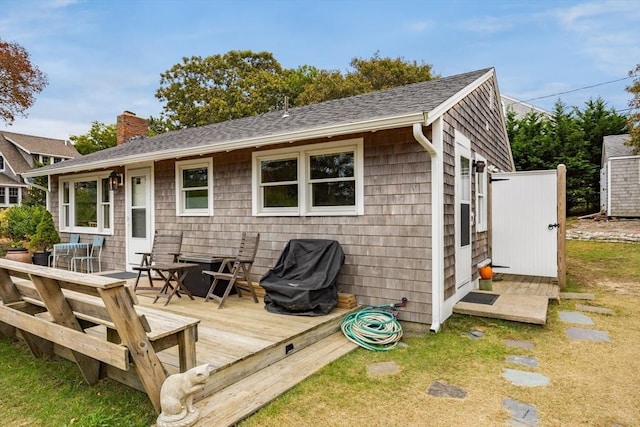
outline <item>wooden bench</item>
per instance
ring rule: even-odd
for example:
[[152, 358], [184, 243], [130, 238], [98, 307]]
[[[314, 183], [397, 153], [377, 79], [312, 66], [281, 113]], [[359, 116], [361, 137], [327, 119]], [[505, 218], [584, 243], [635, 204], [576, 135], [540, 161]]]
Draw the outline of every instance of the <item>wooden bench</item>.
[[[199, 320], [137, 305], [135, 294], [120, 280], [0, 259], [0, 325], [5, 324], [0, 330], [12, 336], [11, 328], [17, 329], [34, 356], [54, 355], [54, 344], [69, 350], [70, 358], [76, 362], [88, 384], [95, 384], [100, 377], [102, 363], [123, 371], [130, 371], [132, 365], [142, 386], [156, 409], [160, 413], [160, 389], [167, 375], [156, 353], [178, 345], [180, 370], [183, 372], [196, 365], [195, 345]], [[106, 333], [98, 334], [94, 331], [96, 326], [106, 327]]]

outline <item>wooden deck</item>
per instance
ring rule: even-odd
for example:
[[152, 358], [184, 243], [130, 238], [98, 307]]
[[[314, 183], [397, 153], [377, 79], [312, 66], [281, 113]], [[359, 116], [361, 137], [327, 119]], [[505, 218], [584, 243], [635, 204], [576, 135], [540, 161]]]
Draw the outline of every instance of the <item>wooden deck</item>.
[[[342, 335], [340, 325], [344, 317], [351, 310], [336, 308], [328, 315], [314, 317], [273, 314], [266, 311], [262, 299], [256, 305], [250, 297], [239, 298], [233, 295], [228, 298], [223, 309], [219, 309], [216, 302], [204, 302], [203, 298], [173, 298], [167, 307], [160, 303], [153, 304], [155, 293], [151, 291], [138, 291], [139, 305], [148, 305], [175, 313], [200, 319], [196, 349], [197, 365], [209, 363], [216, 369], [203, 390], [196, 395], [195, 400], [202, 417], [198, 425], [207, 426], [212, 425], [221, 426], [234, 424], [250, 415], [319, 369], [357, 347]], [[170, 349], [157, 354], [169, 373], [178, 372], [179, 361], [177, 351]], [[111, 369], [108, 376], [139, 389], [137, 382], [122, 372]]]
[[457, 313], [490, 318], [495, 318], [533, 324], [545, 324], [549, 300], [559, 300], [559, 286], [550, 278], [499, 274], [494, 278], [491, 291], [473, 291], [478, 292], [496, 294], [500, 295], [492, 305], [463, 302], [461, 301], [454, 305], [453, 312]]

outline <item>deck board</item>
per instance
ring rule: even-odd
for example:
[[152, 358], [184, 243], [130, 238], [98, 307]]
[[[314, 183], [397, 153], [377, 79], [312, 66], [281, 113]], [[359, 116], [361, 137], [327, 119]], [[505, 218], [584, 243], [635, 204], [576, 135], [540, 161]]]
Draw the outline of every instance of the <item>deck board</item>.
[[[559, 286], [552, 278], [533, 276], [528, 276], [504, 274], [497, 274], [492, 283], [492, 291], [487, 292], [501, 295], [493, 305], [459, 302], [454, 305], [453, 312], [461, 314], [500, 319], [536, 324], [545, 324], [549, 300], [559, 300]], [[477, 290], [473, 292], [484, 292]]]

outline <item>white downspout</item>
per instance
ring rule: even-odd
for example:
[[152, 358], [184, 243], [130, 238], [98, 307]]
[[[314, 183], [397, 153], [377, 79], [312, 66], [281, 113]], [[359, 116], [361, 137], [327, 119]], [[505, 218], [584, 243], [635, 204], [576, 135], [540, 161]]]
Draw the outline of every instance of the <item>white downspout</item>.
[[[431, 162], [431, 206], [432, 228], [432, 318], [430, 330], [434, 332], [438, 332], [441, 326], [441, 314], [444, 297], [443, 272], [443, 196], [443, 175], [442, 156], [435, 147], [424, 134], [422, 130], [423, 123], [413, 123], [413, 133], [414, 137], [424, 148], [430, 154]], [[434, 139], [439, 142], [439, 146], [442, 147], [442, 129], [441, 118], [432, 123]]]

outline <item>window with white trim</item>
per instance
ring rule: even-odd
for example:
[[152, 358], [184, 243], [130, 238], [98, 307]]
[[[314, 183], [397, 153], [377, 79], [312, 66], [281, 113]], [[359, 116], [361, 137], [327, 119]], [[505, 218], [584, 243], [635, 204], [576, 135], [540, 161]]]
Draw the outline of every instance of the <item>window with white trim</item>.
[[[483, 171], [475, 174], [476, 205], [476, 231], [479, 232], [487, 231], [488, 225], [487, 192], [487, 183], [488, 177], [487, 168], [485, 167]], [[487, 165], [486, 159], [476, 153], [475, 158], [476, 162], [482, 161]]]
[[5, 167], [4, 162], [4, 158], [1, 154], [0, 157], [0, 171], [4, 171]]
[[64, 231], [71, 231], [98, 234], [105, 234], [112, 233], [113, 215], [112, 193], [109, 189], [108, 174], [79, 176], [60, 180], [59, 193], [60, 208], [59, 212], [60, 218], [60, 229]]
[[329, 143], [283, 149], [257, 152], [253, 154], [253, 214], [263, 216], [284, 216], [357, 215], [363, 214], [363, 144], [361, 138]]
[[176, 215], [181, 216], [209, 216], [213, 215], [213, 167], [212, 158], [207, 159], [199, 159], [176, 162]]
[[6, 188], [4, 187], [0, 187], [0, 206], [2, 205], [6, 205]]
[[20, 200], [19, 188], [14, 187], [10, 187], [8, 192], [9, 198], [8, 204], [12, 205], [19, 204]]

